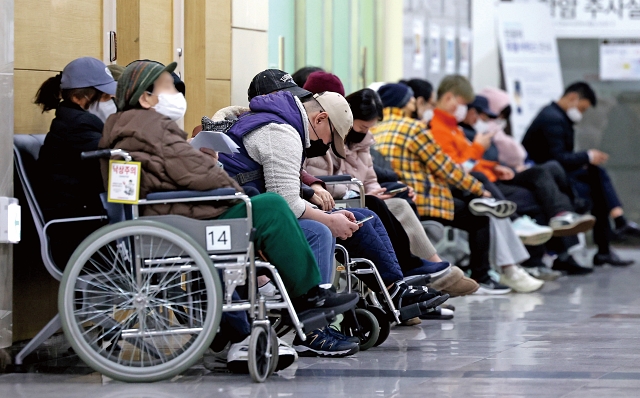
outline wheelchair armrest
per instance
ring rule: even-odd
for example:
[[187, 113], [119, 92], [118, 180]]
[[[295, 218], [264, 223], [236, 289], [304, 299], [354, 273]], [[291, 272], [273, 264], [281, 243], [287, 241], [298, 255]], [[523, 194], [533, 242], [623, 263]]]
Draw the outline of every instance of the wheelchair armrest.
[[333, 175], [329, 176], [313, 176], [315, 177], [326, 183], [327, 182], [352, 182], [352, 177], [349, 175]]
[[237, 194], [235, 188], [220, 188], [218, 189], [203, 191], [194, 191], [190, 190], [180, 191], [175, 191], [159, 192], [151, 193], [146, 196], [146, 200], [150, 201], [163, 200], [169, 200], [190, 198], [199, 197], [222, 196], [228, 196]]

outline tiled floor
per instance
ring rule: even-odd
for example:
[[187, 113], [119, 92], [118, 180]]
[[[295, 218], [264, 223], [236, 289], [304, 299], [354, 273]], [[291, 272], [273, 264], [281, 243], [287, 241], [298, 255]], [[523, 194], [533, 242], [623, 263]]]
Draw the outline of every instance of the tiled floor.
[[[640, 265], [626, 269], [598, 268], [594, 274], [584, 277], [563, 278], [546, 284], [541, 292], [527, 295], [514, 294], [498, 297], [474, 296], [450, 300], [457, 308], [454, 321], [424, 321], [420, 326], [395, 328], [387, 341], [381, 346], [345, 359], [300, 359], [297, 364], [261, 384], [253, 384], [248, 376], [210, 373], [199, 365], [171, 381], [152, 384], [132, 385], [106, 380], [70, 357], [42, 364], [34, 369], [43, 373], [9, 374], [0, 375], [0, 397], [88, 397], [96, 398], [125, 397], [343, 397], [580, 397], [640, 397]], [[634, 257], [640, 264], [640, 250], [620, 250], [623, 256]]]

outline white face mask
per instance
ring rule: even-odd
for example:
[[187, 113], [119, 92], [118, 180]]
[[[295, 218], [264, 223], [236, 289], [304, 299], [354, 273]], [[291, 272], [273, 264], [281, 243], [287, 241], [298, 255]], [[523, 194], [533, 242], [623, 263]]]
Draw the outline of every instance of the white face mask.
[[433, 119], [434, 113], [433, 109], [428, 109], [424, 111], [422, 118], [423, 121], [428, 123], [429, 122]]
[[172, 94], [167, 94], [163, 93], [158, 95], [158, 103], [152, 108], [157, 112], [169, 118], [174, 121], [176, 121], [184, 117], [187, 107], [187, 103], [182, 93], [178, 93]]
[[463, 121], [466, 117], [468, 109], [467, 105], [459, 104], [458, 104], [456, 109], [454, 113], [455, 119], [459, 122]]
[[87, 110], [102, 120], [103, 124], [109, 116], [117, 112], [117, 108], [113, 100], [110, 100], [102, 102], [99, 101], [91, 105]]
[[489, 127], [490, 127], [488, 123], [481, 119], [478, 119], [475, 125], [473, 126], [477, 133], [479, 134], [483, 134], [489, 131]]
[[568, 109], [566, 113], [570, 120], [574, 122], [575, 123], [579, 123], [582, 119], [583, 115], [577, 107], [573, 107]]

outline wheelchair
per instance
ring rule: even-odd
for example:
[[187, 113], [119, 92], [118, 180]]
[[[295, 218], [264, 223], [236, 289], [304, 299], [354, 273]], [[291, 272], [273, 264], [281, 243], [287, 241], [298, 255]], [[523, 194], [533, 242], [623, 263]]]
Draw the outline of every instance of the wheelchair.
[[[38, 144], [18, 142], [14, 144], [18, 172], [41, 240], [42, 256], [50, 273], [60, 281], [58, 301], [59, 313], [16, 357], [17, 364], [61, 327], [76, 354], [93, 369], [113, 379], [130, 382], [147, 382], [167, 379], [185, 371], [201, 359], [217, 332], [223, 311], [246, 311], [251, 321], [251, 332], [248, 356], [249, 373], [254, 381], [263, 382], [275, 371], [278, 360], [278, 340], [267, 316], [268, 311], [281, 311], [287, 313], [288, 321], [304, 341], [306, 331], [325, 326], [336, 317], [332, 310], [309, 310], [297, 314], [275, 267], [266, 261], [256, 260], [254, 251], [251, 204], [247, 196], [228, 189], [199, 192], [183, 191], [150, 194], [136, 205], [121, 205], [103, 201], [107, 215], [86, 218], [91, 220], [108, 218], [110, 224], [97, 230], [82, 242], [72, 255], [63, 273], [51, 260], [46, 228], [53, 223], [86, 221], [82, 219], [53, 220], [45, 224], [26, 172], [21, 154], [37, 158], [37, 152], [30, 145], [39, 147], [42, 143]], [[245, 203], [247, 218], [203, 221], [175, 215], [139, 216], [139, 206], [159, 204], [231, 201]], [[281, 293], [278, 300], [266, 300], [258, 292], [256, 279], [259, 273], [268, 275]], [[120, 150], [102, 150], [83, 154], [83, 158], [109, 158], [118, 156], [131, 161], [129, 154]], [[246, 286], [247, 298], [240, 300], [235, 288]]]
[[[344, 319], [340, 324], [340, 331], [347, 336], [354, 336], [360, 338], [360, 351], [381, 345], [389, 337], [391, 326], [421, 315], [428, 311], [420, 302], [397, 310], [374, 263], [366, 258], [352, 258], [344, 246], [336, 244], [336, 272], [333, 279], [334, 285], [338, 291], [359, 292], [360, 299], [354, 312], [349, 317], [346, 313]], [[337, 175], [333, 176], [315, 176], [327, 185], [341, 185], [356, 186], [360, 197], [348, 199], [336, 199], [336, 208], [348, 209], [353, 208], [365, 208], [365, 190], [362, 182], [348, 175]], [[430, 281], [428, 274], [404, 278], [404, 283], [415, 286], [426, 286]]]

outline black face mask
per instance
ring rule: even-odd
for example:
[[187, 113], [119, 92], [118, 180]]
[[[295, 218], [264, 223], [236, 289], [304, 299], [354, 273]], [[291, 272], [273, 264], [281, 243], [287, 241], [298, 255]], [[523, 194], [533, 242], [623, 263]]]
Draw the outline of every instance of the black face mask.
[[362, 133], [352, 129], [346, 137], [345, 142], [349, 147], [352, 144], [361, 143], [364, 139], [366, 137], [366, 133]]
[[327, 152], [331, 146], [330, 144], [325, 144], [322, 139], [320, 139], [315, 130], [312, 123], [309, 120], [309, 122], [314, 133], [318, 139], [316, 140], [310, 140], [310, 147], [305, 149], [305, 153], [307, 158], [311, 158], [315, 157], [324, 156]]

